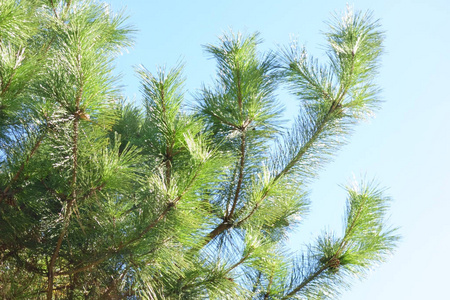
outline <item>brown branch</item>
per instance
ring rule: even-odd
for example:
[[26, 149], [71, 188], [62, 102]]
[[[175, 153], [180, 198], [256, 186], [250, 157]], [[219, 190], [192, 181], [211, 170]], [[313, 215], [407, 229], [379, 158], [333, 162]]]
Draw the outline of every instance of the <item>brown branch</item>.
[[258, 286], [259, 284], [260, 286], [262, 274], [261, 271], [258, 271], [258, 276], [256, 281], [253, 285], [253, 287], [252, 292], [255, 293], [256, 293]]
[[261, 198], [259, 202], [255, 204], [249, 214], [242, 219], [238, 222], [237, 222], [236, 226], [239, 226], [248, 220], [256, 211], [259, 207], [260, 203], [265, 200], [265, 199], [268, 194], [268, 192], [267, 191], [266, 195]]
[[172, 161], [171, 150], [168, 145], [166, 148], [166, 152], [165, 169], [165, 183], [168, 190], [170, 188], [171, 180], [171, 175]]
[[352, 50], [351, 65], [351, 67], [349, 75], [349, 81], [346, 85], [342, 84], [338, 93], [338, 94], [341, 93], [340, 97], [338, 98], [336, 102], [339, 104], [341, 103], [347, 93], [349, 89], [351, 84], [350, 80], [353, 76], [354, 70], [354, 66], [355, 54]]
[[56, 10], [53, 0], [50, 0], [52, 7], [52, 9], [54, 13], [56, 18], [59, 18], [57, 13]]
[[[171, 142], [167, 141], [165, 157], [165, 183], [168, 189], [169, 189], [171, 181], [172, 166], [173, 158], [173, 147], [174, 145], [173, 136], [171, 136]], [[159, 91], [161, 102], [162, 112], [163, 118], [163, 122], [167, 129], [169, 128], [168, 124], [167, 113], [167, 109], [165, 101], [165, 94], [164, 85], [161, 81], [160, 87], [160, 91]], [[175, 132], [172, 132], [173, 135], [175, 135]]]
[[[238, 222], [237, 221], [236, 226], [240, 225], [250, 218], [256, 211], [261, 203], [268, 195], [271, 189], [279, 179], [289, 172], [289, 171], [299, 160], [307, 151], [312, 145], [317, 138], [318, 138], [330, 116], [333, 111], [326, 115], [323, 121], [316, 130], [312, 137], [290, 162], [286, 166], [286, 167], [275, 176], [270, 185], [259, 201], [256, 203], [249, 214]], [[209, 233], [205, 240], [204, 245], [208, 244], [211, 240], [224, 231], [234, 226], [229, 222], [229, 216], [228, 219], [221, 223]]]
[[113, 253], [107, 253], [105, 256], [89, 263], [81, 267], [67, 271], [62, 272], [58, 272], [54, 275], [59, 276], [72, 275], [90, 269], [90, 268], [100, 264], [101, 263], [111, 257]]
[[250, 251], [236, 263], [228, 269], [227, 268], [226, 273], [230, 272], [231, 271], [240, 265], [247, 260], [250, 256], [252, 252]]
[[208, 112], [214, 117], [220, 121], [221, 122], [235, 129], [239, 129], [239, 126], [227, 121], [213, 112], [212, 111]]
[[[71, 284], [65, 284], [67, 285], [58, 286], [53, 288], [53, 291], [55, 291], [67, 289], [71, 288]], [[41, 294], [46, 293], [47, 293], [47, 290], [42, 290], [38, 292]]]
[[[23, 57], [21, 61], [21, 56], [22, 56], [25, 50], [25, 48], [22, 48], [21, 50], [20, 48], [16, 54], [16, 58], [15, 65], [6, 85], [2, 88], [0, 95], [1, 96], [3, 96], [9, 88], [16, 73], [17, 68], [20, 66], [20, 63], [23, 59]], [[3, 76], [2, 79], [2, 86], [4, 82], [3, 81]]]
[[[226, 124], [231, 126], [241, 131], [241, 141], [240, 152], [241, 152], [239, 168], [239, 174], [238, 181], [232, 205], [231, 210], [226, 212], [223, 222], [217, 226], [214, 230], [209, 233], [203, 245], [205, 245], [214, 238], [221, 233], [226, 230], [232, 227], [232, 223], [229, 222], [233, 217], [234, 212], [239, 198], [244, 176], [244, 171], [246, 151], [246, 130], [251, 121], [246, 120], [243, 125], [237, 127], [237, 126], [222, 119], [218, 117], [218, 116], [211, 112], [214, 116]], [[236, 75], [237, 77], [237, 94], [239, 110], [240, 115], [242, 118], [243, 108], [243, 101], [241, 87], [241, 82], [239, 70], [239, 66], [237, 65]]]
[[346, 239], [353, 229], [363, 209], [363, 205], [362, 204], [348, 229], [345, 233], [341, 243], [339, 246], [338, 250], [337, 250], [335, 255], [336, 257], [340, 255], [340, 254], [347, 245], [348, 244], [348, 240], [346, 240]]
[[[54, 288], [53, 289], [54, 275], [54, 266], [60, 250], [65, 235], [69, 224], [68, 220], [69, 220], [71, 213], [67, 213], [64, 222], [63, 228], [58, 238], [57, 244], [54, 251], [49, 263], [48, 268], [48, 277], [47, 296], [47, 300], [52, 300], [52, 296]], [[68, 205], [72, 202], [69, 202], [67, 206], [67, 211], [71, 212], [71, 207]]]
[[66, 6], [66, 13], [68, 11], [71, 5], [71, 0], [68, 0]]
[[272, 269], [272, 274], [271, 274], [267, 288], [267, 290], [265, 294], [264, 293], [264, 298], [262, 299], [267, 300], [270, 295], [270, 290], [272, 286], [274, 277], [273, 271]]
[[91, 188], [89, 191], [82, 196], [80, 197], [80, 201], [82, 201], [89, 198], [93, 195], [98, 191], [100, 191], [104, 188], [105, 184], [105, 183], [102, 184], [96, 187]]
[[286, 165], [284, 169], [277, 174], [272, 181], [270, 185], [262, 196], [260, 200], [256, 203], [249, 214], [238, 222], [237, 225], [239, 226], [251, 217], [255, 213], [259, 206], [261, 202], [265, 200], [269, 193], [271, 189], [276, 183], [280, 179], [291, 170], [300, 159], [307, 151], [312, 145], [319, 136], [325, 126], [325, 124], [329, 116], [328, 114], [310, 139], [302, 148], [292, 160]]
[[28, 271], [33, 273], [35, 274], [44, 275], [45, 273], [45, 271], [37, 266], [31, 262], [27, 260], [23, 260], [18, 254], [17, 251], [13, 251], [15, 252], [8, 253], [8, 256], [11, 256], [15, 258], [19, 265]]
[[60, 249], [70, 223], [70, 219], [72, 212], [72, 207], [76, 200], [77, 196], [77, 190], [76, 186], [77, 182], [78, 160], [78, 140], [79, 132], [80, 110], [80, 104], [83, 93], [83, 75], [81, 67], [81, 62], [80, 55], [77, 55], [77, 61], [80, 74], [80, 85], [75, 100], [75, 108], [73, 125], [72, 148], [72, 155], [73, 161], [72, 165], [71, 196], [67, 203], [65, 213], [63, 227], [61, 231], [54, 251], [48, 266], [48, 277], [47, 300], [52, 300], [54, 275], [54, 266], [58, 257]]
[[306, 286], [308, 284], [315, 279], [330, 266], [326, 265], [317, 270], [316, 272], [312, 274], [308, 277], [299, 285], [281, 299], [282, 300], [288, 299], [289, 298], [293, 296]]
[[[232, 189], [230, 189], [227, 196], [226, 195], [227, 199], [226, 204], [226, 209], [224, 213], [224, 218], [226, 217], [230, 208], [230, 203], [232, 199], [232, 195], [233, 193]], [[231, 178], [231, 182], [235, 182], [236, 181], [237, 171], [238, 168], [237, 167], [233, 169], [233, 173]]]
[[[12, 82], [12, 80], [15, 74], [15, 70], [14, 70], [11, 75], [8, 81], [4, 87], [3, 87], [1, 91], [0, 96], [3, 96], [9, 88]], [[2, 83], [3, 85], [3, 82]]]
[[242, 117], [243, 109], [243, 101], [241, 87], [241, 81], [239, 68], [239, 64], [240, 63], [236, 62], [236, 68], [237, 86], [238, 91], [237, 89], [238, 104], [240, 112], [240, 116]]
[[[79, 119], [75, 117], [73, 125], [73, 135], [72, 139], [73, 145], [72, 150], [73, 160], [72, 181], [71, 185], [72, 189], [71, 196], [67, 203], [65, 213], [63, 227], [58, 238], [58, 240], [52, 256], [48, 266], [48, 279], [47, 296], [47, 300], [52, 300], [53, 291], [54, 271], [54, 266], [58, 257], [60, 249], [68, 228], [70, 222], [70, 218], [72, 213], [72, 207], [75, 201], [77, 196], [76, 189], [77, 176], [78, 160], [78, 133]], [[77, 99], [77, 109], [79, 105], [79, 99]]]
[[55, 190], [47, 185], [43, 179], [40, 180], [40, 181], [44, 187], [45, 187], [47, 191], [51, 193], [53, 196], [62, 201], [66, 200], [67, 196], [61, 193], [59, 193]]
[[232, 223], [224, 222], [221, 223], [209, 233], [203, 244], [204, 245], [208, 244], [209, 242], [210, 241], [223, 232], [228, 229], [232, 227], [233, 225]]
[[15, 174], [13, 178], [9, 184], [4, 190], [0, 196], [0, 204], [5, 197], [6, 199], [6, 196], [8, 192], [11, 188], [14, 183], [18, 180], [25, 167], [25, 166], [36, 152], [38, 149], [45, 135], [46, 134], [42, 134], [38, 140], [37, 140], [30, 153], [27, 157], [26, 159], [21, 165], [19, 169]]
[[241, 134], [241, 145], [240, 150], [241, 152], [239, 170], [239, 174], [238, 181], [235, 194], [234, 197], [232, 206], [230, 210], [226, 215], [224, 221], [228, 221], [232, 218], [239, 198], [244, 176], [245, 157], [246, 141], [245, 131], [244, 130]]
[[[244, 262], [250, 257], [251, 253], [251, 251], [248, 252], [245, 256], [241, 258], [239, 262], [236, 263], [226, 270], [224, 274], [231, 272], [234, 269]], [[199, 285], [203, 283], [210, 282], [211, 280], [212, 279], [207, 279], [209, 280], [206, 280], [192, 284], [183, 286], [182, 289], [191, 288]], [[230, 278], [226, 278], [228, 279], [234, 281]]]
[[101, 299], [111, 299], [110, 294], [112, 291], [116, 286], [118, 282], [122, 281], [126, 274], [129, 270], [130, 267], [127, 267], [120, 275], [118, 278], [114, 278], [107, 288], [103, 293], [100, 298]]

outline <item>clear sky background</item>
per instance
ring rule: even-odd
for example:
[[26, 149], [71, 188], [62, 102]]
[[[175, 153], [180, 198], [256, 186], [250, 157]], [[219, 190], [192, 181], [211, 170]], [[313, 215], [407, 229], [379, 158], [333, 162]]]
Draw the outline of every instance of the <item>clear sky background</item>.
[[[386, 32], [385, 49], [379, 79], [384, 103], [375, 118], [357, 127], [348, 145], [341, 149], [333, 162], [328, 164], [311, 186], [311, 212], [290, 239], [292, 249], [299, 249], [304, 242], [315, 238], [323, 229], [328, 228], [338, 233], [342, 232], [342, 219], [345, 206], [345, 193], [339, 185], [344, 184], [354, 177], [375, 178], [381, 185], [389, 188], [387, 192], [393, 199], [390, 222], [399, 228], [403, 238], [394, 256], [369, 275], [368, 279], [362, 282], [355, 281], [352, 290], [344, 293], [342, 299], [350, 300], [431, 299], [449, 299], [448, 284], [450, 277], [450, 98], [450, 0], [381, 0], [375, 1], [359, 0], [349, 3], [357, 10], [372, 10]], [[277, 45], [287, 45], [292, 35], [307, 47], [308, 51], [320, 59], [325, 59], [322, 51], [325, 41], [321, 33], [327, 29], [325, 22], [333, 12], [345, 10], [346, 1], [313, 1], [297, 0], [259, 1], [231, 0], [209, 1], [203, 0], [131, 1], [109, 1], [115, 11], [125, 6], [131, 24], [137, 29], [135, 46], [118, 59], [118, 69], [123, 75], [124, 94], [138, 102], [140, 98], [138, 80], [133, 71], [133, 67], [142, 64], [153, 73], [159, 65], [173, 66], [181, 59], [186, 62], [186, 76], [187, 100], [203, 82], [208, 83], [214, 74], [214, 62], [204, 54], [201, 45], [217, 42], [217, 37], [230, 28], [247, 33], [260, 32], [264, 41], [260, 50], [276, 49]], [[294, 99], [281, 92], [282, 100], [288, 109], [287, 118], [296, 112]]]

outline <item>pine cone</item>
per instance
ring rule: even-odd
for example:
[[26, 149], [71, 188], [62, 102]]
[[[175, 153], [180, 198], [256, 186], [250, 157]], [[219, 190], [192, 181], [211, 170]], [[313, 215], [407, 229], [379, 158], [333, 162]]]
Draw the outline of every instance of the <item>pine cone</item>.
[[329, 268], [334, 269], [338, 269], [340, 265], [340, 260], [336, 257], [332, 257], [328, 262], [328, 264]]

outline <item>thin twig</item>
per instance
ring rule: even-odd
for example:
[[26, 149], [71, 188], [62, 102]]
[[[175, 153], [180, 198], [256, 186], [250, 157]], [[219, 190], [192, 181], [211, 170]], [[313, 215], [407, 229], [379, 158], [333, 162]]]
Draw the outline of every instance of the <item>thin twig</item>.
[[54, 13], [56, 18], [59, 18], [58, 14], [57, 14], [55, 6], [53, 0], [50, 0], [52, 7], [52, 9]]
[[289, 298], [293, 296], [306, 286], [308, 284], [315, 279], [323, 272], [327, 269], [328, 269], [328, 266], [327, 265], [320, 268], [314, 273], [312, 274], [304, 280], [295, 288], [281, 299], [282, 300], [288, 299]]
[[8, 192], [11, 188], [14, 183], [18, 180], [26, 165], [38, 149], [45, 135], [45, 133], [38, 138], [38, 139], [32, 149], [29, 155], [28, 155], [26, 159], [21, 165], [19, 169], [15, 174], [13, 178], [8, 185], [4, 190], [0, 196], [0, 203], [5, 197]]
[[233, 201], [232, 206], [229, 212], [226, 214], [225, 221], [229, 221], [233, 216], [240, 194], [241, 189], [243, 181], [244, 173], [245, 160], [246, 152], [245, 153], [246, 147], [246, 139], [245, 132], [244, 130], [241, 134], [241, 144], [240, 149], [241, 153], [240, 157], [239, 174], [236, 190]]
[[48, 266], [48, 277], [47, 300], [52, 300], [54, 275], [54, 266], [58, 257], [60, 249], [70, 223], [70, 219], [72, 212], [72, 207], [76, 200], [77, 196], [77, 182], [78, 160], [78, 142], [80, 114], [80, 105], [83, 93], [83, 75], [81, 65], [80, 55], [77, 55], [77, 61], [80, 72], [80, 85], [75, 100], [75, 108], [73, 125], [72, 146], [72, 155], [73, 161], [72, 166], [71, 195], [67, 203], [65, 213], [63, 227], [61, 231], [54, 251]]

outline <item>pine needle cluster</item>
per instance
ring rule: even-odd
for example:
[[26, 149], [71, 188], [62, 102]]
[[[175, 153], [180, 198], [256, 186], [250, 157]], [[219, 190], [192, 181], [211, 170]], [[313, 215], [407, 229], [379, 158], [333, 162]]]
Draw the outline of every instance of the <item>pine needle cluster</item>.
[[[373, 113], [377, 107], [379, 90], [374, 82], [382, 48], [383, 34], [370, 14], [348, 11], [331, 22], [326, 36], [328, 61], [322, 65], [296, 44], [266, 54], [258, 52], [259, 34], [245, 35], [231, 32], [223, 35], [217, 43], [205, 46], [206, 53], [218, 63], [214, 84], [200, 88], [189, 107], [186, 101], [182, 64], [168, 70], [163, 68], [153, 73], [142, 67], [136, 69], [141, 81], [142, 107], [126, 102], [118, 89], [113, 67], [114, 57], [132, 43], [133, 29], [125, 24], [125, 15], [112, 13], [108, 5], [93, 1], [3, 0], [0, 6], [0, 299], [334, 299], [357, 278], [388, 257], [395, 247], [398, 236], [385, 222], [390, 199], [376, 184], [363, 182], [347, 187], [348, 199], [342, 236], [324, 233], [302, 254], [293, 254], [284, 246], [288, 234], [308, 212], [308, 183], [345, 142], [357, 122]], [[281, 119], [283, 107], [275, 92], [280, 86], [287, 87], [299, 102], [299, 113], [291, 128], [286, 129]]]

